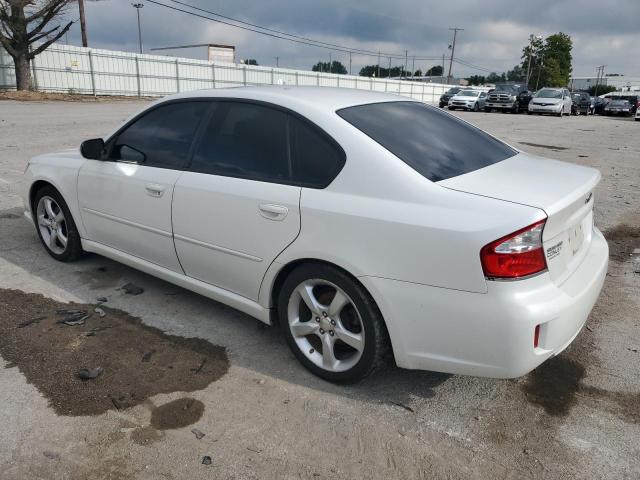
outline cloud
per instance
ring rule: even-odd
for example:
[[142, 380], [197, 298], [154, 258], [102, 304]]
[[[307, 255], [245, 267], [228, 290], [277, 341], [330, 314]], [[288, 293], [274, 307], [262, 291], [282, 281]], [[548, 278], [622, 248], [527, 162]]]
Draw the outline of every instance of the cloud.
[[[184, 2], [257, 24], [330, 43], [363, 49], [403, 54], [407, 49], [410, 63], [413, 55], [434, 58], [416, 61], [416, 69], [442, 63], [440, 57], [447, 52], [453, 36], [449, 26], [462, 27], [456, 46], [456, 55], [468, 62], [491, 70], [504, 71], [519, 63], [522, 49], [531, 33], [545, 35], [562, 31], [572, 36], [574, 42], [573, 67], [576, 75], [592, 75], [597, 65], [606, 64], [608, 72], [640, 74], [640, 70], [632, 53], [637, 46], [640, 0], [607, 0], [606, 5], [600, 0], [539, 0], [532, 2], [505, 0], [449, 0], [442, 2], [420, 0], [382, 1], [327, 0], [322, 2], [307, 0], [288, 0], [216, 2], [201, 0], [184, 0]], [[168, 9], [146, 2], [141, 14], [145, 51], [149, 48], [199, 43], [220, 43], [236, 45], [239, 58], [256, 58], [260, 64], [275, 65], [277, 55], [280, 65], [308, 69], [319, 60], [328, 61], [330, 52], [326, 49], [293, 43], [231, 27]], [[86, 3], [90, 45], [101, 48], [135, 51], [138, 47], [136, 13], [130, 2], [122, 0], [105, 0]], [[364, 65], [377, 63], [376, 56], [352, 55], [354, 74]], [[456, 64], [453, 73], [464, 76], [484, 72]], [[76, 23], [67, 37], [70, 43], [80, 44], [79, 27]], [[348, 54], [335, 51], [330, 56], [348, 65]], [[160, 1], [185, 9], [170, 0]], [[68, 16], [77, 18], [72, 6]], [[393, 65], [401, 65], [403, 60], [394, 60]], [[380, 64], [387, 65], [389, 59], [383, 58]]]

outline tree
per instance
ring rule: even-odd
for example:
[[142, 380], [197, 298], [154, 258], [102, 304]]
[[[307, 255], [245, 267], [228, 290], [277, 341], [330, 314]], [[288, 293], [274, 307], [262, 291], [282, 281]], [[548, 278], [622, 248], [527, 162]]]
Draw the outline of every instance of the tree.
[[544, 60], [544, 68], [547, 74], [546, 83], [549, 86], [563, 87], [568, 85], [571, 76], [572, 68], [572, 57], [571, 53], [572, 47], [572, 41], [569, 35], [560, 32], [546, 38], [543, 50]]
[[258, 66], [258, 64], [257, 60], [253, 59], [246, 59], [241, 63], [244, 63], [246, 65], [253, 65]]
[[503, 72], [502, 76], [498, 74], [495, 72], [491, 72], [486, 78], [486, 82], [489, 83], [497, 83], [501, 82], [503, 77], [504, 77], [504, 73]]
[[466, 78], [469, 83], [469, 85], [482, 85], [486, 83], [486, 77], [477, 75], [473, 75], [473, 76]]
[[414, 72], [414, 76], [419, 77], [423, 76], [422, 75], [422, 73], [421, 69], [419, 69]]
[[428, 76], [442, 76], [443, 74], [443, 67], [440, 65], [435, 65], [437, 66], [433, 66], [426, 71], [425, 75]]
[[[15, 66], [16, 84], [18, 90], [29, 90], [33, 89], [30, 67], [30, 62], [37, 56], [66, 33], [74, 22], [70, 22], [63, 26], [59, 25], [51, 26], [52, 22], [62, 15], [70, 0], [0, 0], [0, 44], [12, 58]], [[38, 42], [43, 42], [32, 48], [31, 45]]]
[[[611, 92], [616, 91], [616, 87], [612, 85], [600, 84], [597, 87], [597, 94], [599, 95], [603, 95]], [[596, 95], [596, 86], [594, 85], [588, 89], [589, 95], [594, 96]]]
[[506, 76], [507, 81], [519, 82], [526, 82], [526, 72], [520, 65], [515, 65], [512, 70], [507, 71]]
[[[400, 66], [397, 66], [390, 69], [382, 67], [379, 68], [379, 78], [396, 77], [406, 77], [411, 76], [411, 72], [404, 70], [404, 68]], [[378, 65], [368, 65], [363, 67], [362, 67], [359, 73], [359, 76], [370, 77], [378, 77]]]
[[312, 71], [319, 72], [325, 72], [339, 74], [347, 74], [347, 70], [343, 64], [339, 61], [333, 60], [331, 63], [327, 62], [319, 62], [312, 67]]

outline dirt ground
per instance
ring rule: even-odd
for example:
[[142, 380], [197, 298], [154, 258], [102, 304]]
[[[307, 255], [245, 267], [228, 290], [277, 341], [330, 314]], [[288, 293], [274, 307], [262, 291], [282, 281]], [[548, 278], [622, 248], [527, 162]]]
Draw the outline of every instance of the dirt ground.
[[[595, 221], [609, 241], [611, 256], [606, 284], [584, 330], [565, 352], [521, 379], [498, 380], [402, 370], [393, 366], [355, 386], [334, 386], [312, 376], [297, 363], [276, 331], [237, 311], [93, 254], [71, 264], [58, 264], [43, 251], [33, 228], [22, 217], [17, 183], [30, 155], [77, 146], [81, 140], [103, 134], [143, 106], [144, 102], [21, 102], [0, 100], [0, 426], [0, 479], [244, 478], [562, 479], [640, 479], [640, 178], [640, 123], [626, 118], [590, 117], [558, 118], [508, 114], [456, 113], [512, 144], [531, 153], [598, 168], [604, 177], [595, 192]], [[71, 309], [94, 313], [82, 326], [56, 323], [65, 317], [55, 311]], [[102, 367], [105, 371], [93, 380], [78, 379], [78, 369]], [[145, 289], [140, 295], [129, 295], [120, 287], [131, 282]], [[102, 319], [94, 310], [98, 302], [106, 314]]]

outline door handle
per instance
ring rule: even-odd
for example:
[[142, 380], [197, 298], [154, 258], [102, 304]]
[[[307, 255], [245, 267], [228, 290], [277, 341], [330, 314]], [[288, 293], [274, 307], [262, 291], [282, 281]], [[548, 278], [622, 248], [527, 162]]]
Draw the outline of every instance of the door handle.
[[261, 204], [259, 207], [260, 215], [267, 219], [277, 221], [281, 221], [285, 219], [288, 213], [288, 208], [284, 206], [280, 205], [268, 204]]
[[163, 185], [155, 184], [147, 184], [145, 187], [147, 194], [153, 197], [160, 197], [164, 194], [165, 188]]

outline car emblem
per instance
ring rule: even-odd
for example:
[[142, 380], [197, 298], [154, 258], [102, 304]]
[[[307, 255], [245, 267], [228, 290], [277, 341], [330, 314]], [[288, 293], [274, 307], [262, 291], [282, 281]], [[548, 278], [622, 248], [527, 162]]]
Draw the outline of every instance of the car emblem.
[[588, 196], [586, 198], [584, 203], [586, 204], [589, 203], [589, 202], [592, 198], [593, 194], [591, 191]]

